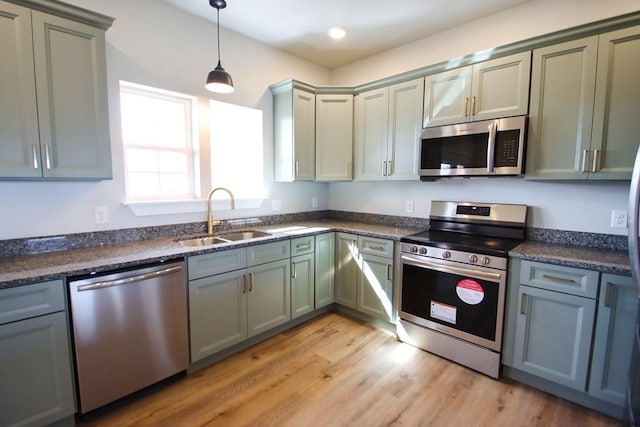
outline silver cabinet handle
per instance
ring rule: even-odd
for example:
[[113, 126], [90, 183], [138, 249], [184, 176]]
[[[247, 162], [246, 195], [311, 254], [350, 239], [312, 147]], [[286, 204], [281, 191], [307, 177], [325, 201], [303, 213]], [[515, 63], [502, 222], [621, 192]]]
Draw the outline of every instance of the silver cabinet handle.
[[305, 242], [307, 243], [300, 243], [296, 244], [296, 249], [310, 249], [311, 247], [311, 243], [309, 242]]
[[292, 264], [292, 277], [293, 279], [297, 278], [296, 265], [296, 264], [294, 261]]
[[299, 176], [299, 161], [295, 161], [295, 175], [296, 177]]
[[246, 281], [246, 274], [243, 274], [242, 279], [242, 293], [245, 294], [246, 294], [247, 290]]
[[472, 110], [471, 114], [472, 116], [476, 115], [476, 96], [474, 96], [473, 95], [471, 103], [472, 105], [471, 111]]
[[582, 159], [580, 172], [582, 173], [586, 173], [587, 171], [587, 162], [589, 151], [590, 150], [583, 150], [582, 155]]
[[252, 292], [253, 290], [253, 273], [249, 273], [249, 292]]
[[379, 251], [383, 251], [385, 250], [384, 246], [380, 245], [371, 246], [373, 245], [367, 245], [366, 247], [372, 250]]
[[387, 280], [391, 281], [392, 279], [392, 266], [391, 264], [387, 264]]
[[77, 287], [78, 292], [93, 290], [117, 286], [129, 284], [174, 273], [175, 272], [182, 271], [182, 266], [176, 266], [144, 274], [132, 276], [120, 279], [99, 282], [83, 285]]
[[391, 176], [392, 174], [392, 162], [390, 159], [387, 163], [387, 176]]
[[464, 104], [465, 102], [464, 111], [464, 116], [467, 117], [469, 115], [468, 112], [469, 99], [470, 98], [466, 97], [465, 98]]
[[49, 144], [45, 144], [45, 151], [46, 167], [48, 170], [51, 169], [51, 161], [49, 149]]
[[32, 151], [33, 163], [33, 167], [34, 169], [38, 169], [39, 168], [38, 163], [38, 157], [37, 153], [36, 144], [32, 144]]
[[526, 294], [523, 292], [521, 296], [520, 307], [520, 314], [522, 315], [526, 314], [525, 308], [526, 302]]
[[383, 161], [382, 170], [382, 176], [387, 176], [387, 162], [385, 161]]
[[597, 149], [593, 151], [592, 168], [591, 172], [595, 173], [596, 172], [599, 170], [599, 158], [600, 150], [597, 150]]
[[604, 303], [604, 307], [610, 307], [610, 300], [611, 296], [612, 284], [609, 282], [607, 282], [606, 285]]

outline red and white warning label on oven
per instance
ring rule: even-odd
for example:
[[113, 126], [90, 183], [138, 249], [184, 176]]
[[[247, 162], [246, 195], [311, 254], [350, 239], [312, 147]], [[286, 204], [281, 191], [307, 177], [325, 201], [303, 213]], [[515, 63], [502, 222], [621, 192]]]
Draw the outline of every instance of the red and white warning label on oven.
[[457, 308], [453, 306], [431, 300], [430, 303], [430, 317], [441, 320], [452, 324], [456, 324]]
[[472, 279], [466, 278], [458, 282], [456, 288], [456, 292], [459, 298], [466, 303], [471, 305], [475, 305], [480, 303], [484, 298], [484, 290], [480, 284], [476, 281]]

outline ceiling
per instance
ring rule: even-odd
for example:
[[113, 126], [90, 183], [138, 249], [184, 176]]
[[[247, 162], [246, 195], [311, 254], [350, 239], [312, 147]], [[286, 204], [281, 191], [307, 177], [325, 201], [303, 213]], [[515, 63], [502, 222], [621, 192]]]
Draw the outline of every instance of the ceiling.
[[[325, 67], [332, 69], [463, 24], [526, 3], [532, 0], [397, 0], [392, 2], [382, 0], [227, 0], [227, 7], [219, 12], [221, 26]], [[208, 0], [163, 0], [194, 15], [216, 22], [216, 10], [210, 6]], [[328, 38], [327, 29], [334, 26], [346, 28], [347, 36], [339, 41]]]

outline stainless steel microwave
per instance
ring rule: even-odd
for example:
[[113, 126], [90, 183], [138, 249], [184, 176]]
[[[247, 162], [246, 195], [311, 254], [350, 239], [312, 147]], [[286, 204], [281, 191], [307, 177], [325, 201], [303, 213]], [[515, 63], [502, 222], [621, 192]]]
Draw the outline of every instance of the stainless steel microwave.
[[527, 116], [513, 117], [491, 120], [428, 128], [424, 129], [420, 137], [420, 155], [419, 174], [422, 180], [429, 180], [439, 177], [492, 176], [515, 176], [524, 174], [524, 162], [527, 121]]

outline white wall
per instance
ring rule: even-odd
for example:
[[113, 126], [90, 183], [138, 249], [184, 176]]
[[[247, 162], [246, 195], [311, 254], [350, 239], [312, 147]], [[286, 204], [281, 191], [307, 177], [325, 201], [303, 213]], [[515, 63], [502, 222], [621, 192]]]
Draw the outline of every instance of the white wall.
[[[118, 83], [121, 79], [264, 110], [265, 174], [272, 199], [282, 200], [282, 211], [273, 212], [269, 200], [260, 209], [216, 212], [219, 217], [227, 218], [311, 210], [311, 195], [319, 198], [319, 208], [425, 217], [428, 213], [428, 202], [432, 199], [474, 200], [525, 203], [532, 206], [529, 224], [540, 227], [624, 234], [624, 230], [608, 228], [610, 209], [625, 209], [628, 183], [596, 184], [569, 184], [533, 183], [515, 179], [438, 181], [434, 183], [310, 183], [278, 184], [272, 183], [272, 109], [268, 85], [291, 77], [313, 84], [356, 85], [513, 41], [637, 10], [639, 0], [617, 0], [613, 2], [598, 0], [539, 0], [425, 39], [331, 72], [221, 28], [222, 63], [234, 78], [236, 91], [229, 95], [212, 95], [202, 87], [206, 74], [216, 63], [215, 25], [185, 13], [158, 0], [65, 0], [69, 3], [115, 17], [116, 21], [107, 34], [107, 58], [113, 166], [114, 180], [98, 182], [0, 182], [0, 239], [15, 238], [187, 222], [205, 220], [202, 212], [183, 214], [136, 217], [129, 208], [122, 205], [125, 196], [119, 114]], [[111, 218], [109, 224], [95, 225], [93, 207], [99, 205], [108, 206]], [[404, 210], [405, 199], [415, 199], [415, 213], [407, 214]]]
[[[282, 211], [272, 211], [269, 199], [258, 209], [215, 212], [219, 218], [240, 217], [311, 210], [311, 196], [317, 196], [319, 200], [318, 210], [328, 207], [328, 185], [320, 183], [273, 184], [272, 100], [268, 85], [291, 77], [317, 84], [328, 84], [328, 70], [221, 28], [222, 63], [234, 80], [236, 91], [228, 95], [212, 94], [204, 89], [205, 76], [217, 63], [215, 24], [188, 14], [157, 0], [67, 0], [72, 4], [114, 17], [115, 23], [107, 32], [107, 66], [114, 180], [94, 182], [0, 182], [0, 239], [27, 237], [198, 221], [204, 221], [206, 213], [198, 213], [136, 217], [129, 207], [121, 205], [125, 198], [119, 110], [118, 81], [124, 80], [259, 109], [264, 111], [265, 175], [271, 198], [282, 200]], [[111, 219], [108, 224], [94, 225], [94, 206], [108, 206]]]
[[[609, 227], [612, 209], [626, 209], [629, 182], [601, 183], [540, 183], [511, 178], [495, 179], [455, 179], [424, 183], [330, 183], [329, 204], [330, 209], [422, 217], [428, 216], [430, 200], [459, 200], [512, 203], [522, 203], [531, 206], [528, 222], [530, 226], [555, 229], [618, 234], [626, 234], [626, 230]], [[334, 70], [331, 76], [332, 84], [358, 85], [415, 69], [540, 35], [639, 10], [639, 0], [618, 0], [611, 2], [596, 0], [536, 0], [506, 11], [459, 27]], [[415, 213], [405, 213], [405, 200], [415, 200]]]

